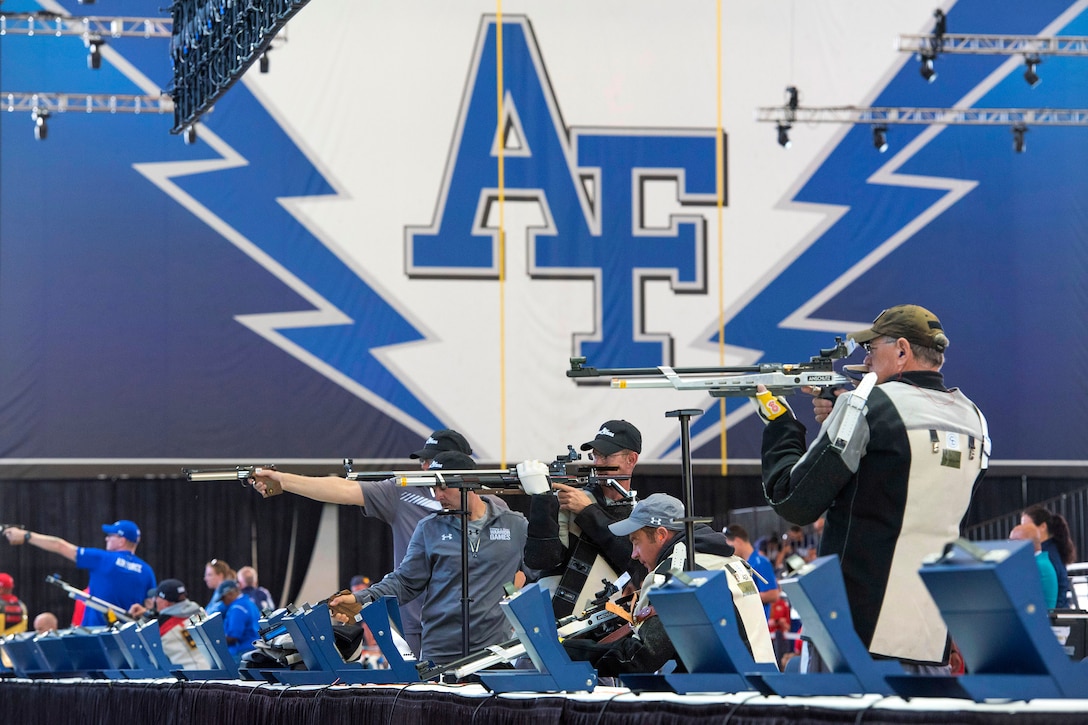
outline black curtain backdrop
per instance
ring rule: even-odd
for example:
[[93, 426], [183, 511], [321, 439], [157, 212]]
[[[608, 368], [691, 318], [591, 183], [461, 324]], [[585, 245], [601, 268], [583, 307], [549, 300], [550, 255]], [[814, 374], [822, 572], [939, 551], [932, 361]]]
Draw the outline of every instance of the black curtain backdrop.
[[724, 697], [691, 697], [695, 702], [625, 694], [614, 699], [586, 701], [557, 695], [527, 696], [463, 696], [456, 689], [372, 687], [289, 688], [209, 682], [89, 682], [19, 681], [0, 682], [0, 705], [7, 723], [142, 723], [173, 724], [249, 722], [265, 725], [316, 723], [323, 725], [355, 725], [359, 723], [442, 723], [446, 725], [541, 725], [559, 723], [574, 725], [701, 725], [708, 722], [735, 725], [783, 725], [787, 723], [837, 723], [958, 725], [1047, 725], [1084, 723], [1085, 713], [1067, 705], [1085, 702], [1048, 700], [1033, 702], [1029, 711], [1020, 703], [988, 705], [984, 708], [965, 701], [959, 711], [940, 700], [931, 705], [924, 697], [912, 700], [909, 708], [848, 698], [793, 698], [788, 702], [745, 692], [732, 703]]
[[[181, 480], [72, 481], [34, 481], [0, 482], [0, 522], [24, 525], [32, 531], [59, 536], [78, 546], [105, 547], [101, 525], [120, 519], [131, 519], [139, 525], [142, 537], [135, 553], [153, 566], [158, 580], [175, 577], [184, 581], [193, 600], [204, 605], [212, 595], [203, 582], [204, 565], [213, 558], [223, 559], [236, 569], [245, 565], [256, 565], [262, 585], [270, 590], [278, 603], [290, 600], [299, 589], [311, 558], [323, 504], [289, 494], [265, 500], [236, 483], [191, 483]], [[28, 606], [31, 618], [41, 611], [54, 611], [63, 627], [70, 622], [74, 603], [59, 588], [46, 584], [43, 578], [52, 572], [79, 589], [87, 584], [87, 574], [63, 557], [31, 546], [10, 546], [0, 541], [0, 569], [15, 577], [15, 592]]]
[[[144, 535], [136, 553], [152, 565], [159, 579], [177, 577], [186, 583], [194, 600], [204, 605], [212, 596], [203, 583], [204, 564], [214, 557], [228, 561], [235, 569], [248, 564], [258, 567], [261, 584], [269, 589], [279, 605], [294, 602], [309, 566], [324, 504], [289, 494], [266, 499], [236, 483], [190, 483], [182, 479], [150, 479], [142, 480], [48, 480], [0, 481], [0, 523], [22, 524], [37, 532], [60, 536], [77, 545], [101, 547], [105, 544], [100, 525], [124, 518], [135, 520]], [[27, 604], [31, 617], [44, 610], [54, 611], [64, 627], [70, 621], [73, 604], [60, 589], [44, 583], [45, 575], [55, 573], [74, 586], [84, 587], [87, 575], [63, 558], [30, 546], [12, 547], [0, 541], [0, 569], [15, 577], [15, 593]], [[363, 516], [359, 507], [345, 506], [338, 509], [339, 528], [340, 584], [346, 587], [352, 575], [363, 574], [375, 581], [393, 568], [390, 528], [380, 521]], [[1047, 501], [1087, 486], [1085, 479], [1005, 477], [989, 475], [977, 493], [966, 523], [970, 525], [1019, 511], [1033, 503]], [[711, 525], [720, 530], [729, 521], [731, 510], [765, 505], [758, 476], [694, 476], [695, 514], [712, 518]], [[682, 479], [675, 475], [641, 475], [637, 471], [632, 484], [642, 498], [661, 491], [683, 499]], [[507, 496], [510, 507], [525, 513], [528, 501], [525, 496]], [[1068, 515], [1075, 537], [1088, 514]], [[1088, 542], [1077, 540], [1078, 552], [1085, 552]]]
[[339, 548], [340, 557], [339, 580], [342, 586], [346, 588], [354, 575], [368, 576], [372, 582], [378, 581], [394, 567], [391, 528], [384, 523], [376, 519], [364, 516], [360, 507], [352, 506], [340, 506], [338, 512], [338, 522], [340, 535]]

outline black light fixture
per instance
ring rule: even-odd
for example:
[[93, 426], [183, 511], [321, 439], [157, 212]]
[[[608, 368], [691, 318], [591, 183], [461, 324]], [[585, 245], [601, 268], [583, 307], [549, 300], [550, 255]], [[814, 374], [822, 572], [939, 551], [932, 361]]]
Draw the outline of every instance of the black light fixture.
[[943, 45], [943, 37], [947, 30], [947, 15], [939, 8], [934, 11], [935, 23], [933, 33], [933, 40], [938, 46]]
[[947, 17], [939, 7], [934, 12], [935, 24], [929, 42], [929, 51], [921, 51], [920, 58], [921, 62], [920, 73], [926, 81], [931, 83], [938, 77], [934, 67], [934, 62], [939, 52], [943, 49], [944, 41], [944, 35], [947, 30]]
[[100, 69], [101, 65], [101, 46], [105, 44], [105, 40], [98, 36], [90, 36], [87, 41], [89, 51], [87, 60], [88, 68], [94, 70]]
[[35, 107], [32, 111], [31, 116], [34, 123], [34, 135], [37, 140], [46, 140], [48, 133], [47, 119], [51, 116], [48, 110]]
[[1034, 88], [1042, 81], [1036, 70], [1037, 65], [1042, 62], [1041, 58], [1037, 55], [1030, 55], [1025, 57], [1025, 61], [1026, 69], [1024, 73], [1024, 78], [1030, 87]]
[[267, 50], [259, 57], [259, 69], [260, 73], [264, 74], [269, 72], [270, 65], [269, 58], [269, 51]]
[[887, 134], [887, 126], [881, 125], [873, 127], [872, 131], [873, 135], [873, 145], [879, 152], [884, 153], [888, 149]]
[[935, 56], [928, 53], [923, 53], [921, 56], [921, 62], [920, 73], [924, 80], [931, 83], [937, 78], [937, 72], [935, 71], [934, 64]]
[[183, 140], [186, 145], [190, 145], [195, 143], [197, 139], [197, 131], [196, 124], [190, 124], [185, 127], [183, 131]]
[[788, 86], [786, 89], [786, 108], [792, 111], [796, 111], [799, 106], [799, 90], [794, 86]]
[[1025, 135], [1028, 130], [1027, 126], [1021, 123], [1022, 124], [1015, 124], [1012, 130], [1013, 136], [1013, 148], [1016, 153], [1021, 153], [1026, 150]]
[[777, 126], [777, 141], [780, 146], [787, 149], [791, 147], [791, 142], [789, 138], [788, 131], [793, 127], [788, 124], [779, 123]]

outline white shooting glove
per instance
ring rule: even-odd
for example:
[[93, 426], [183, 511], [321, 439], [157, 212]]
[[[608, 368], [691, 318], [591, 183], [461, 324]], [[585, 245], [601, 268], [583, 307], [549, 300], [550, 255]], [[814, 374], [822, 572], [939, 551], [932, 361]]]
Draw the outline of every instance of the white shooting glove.
[[546, 493], [552, 489], [548, 477], [548, 466], [540, 461], [533, 460], [520, 463], [516, 466], [517, 475], [525, 493], [532, 495]]

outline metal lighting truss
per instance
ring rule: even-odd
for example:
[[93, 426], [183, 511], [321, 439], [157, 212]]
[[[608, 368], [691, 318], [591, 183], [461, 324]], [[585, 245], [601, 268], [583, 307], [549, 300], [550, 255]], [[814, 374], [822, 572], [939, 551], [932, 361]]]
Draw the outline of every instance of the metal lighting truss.
[[10, 112], [38, 112], [45, 111], [51, 114], [68, 112], [77, 113], [172, 113], [174, 106], [172, 99], [168, 96], [108, 94], [48, 93], [1, 93], [0, 98], [3, 110]]
[[[170, 38], [172, 33], [172, 20], [163, 18], [74, 16], [43, 11], [32, 13], [0, 13], [0, 36], [16, 35], [52, 37], [79, 36], [90, 50], [89, 64], [96, 69], [100, 60], [100, 49], [106, 38], [134, 37], [151, 38]], [[41, 92], [1, 92], [2, 108], [8, 112], [29, 112], [34, 122], [35, 137], [45, 140], [47, 132], [47, 121], [52, 114], [70, 112], [97, 113], [172, 113], [174, 107], [173, 100], [167, 95], [100, 94]]]
[[167, 18], [67, 16], [46, 12], [31, 13], [0, 13], [0, 36], [8, 34], [28, 35], [81, 36], [87, 41], [93, 38], [123, 37], [168, 38], [172, 36], [172, 20]]
[[836, 107], [796, 107], [781, 106], [757, 108], [756, 121], [791, 125], [795, 123], [842, 123], [890, 125], [895, 124], [950, 125], [1029, 125], [1088, 126], [1088, 109], [1003, 109], [963, 108], [857, 107], [850, 106]]
[[[1021, 150], [1023, 132], [1029, 126], [1088, 126], [1088, 109], [1006, 108], [989, 109], [969, 108], [856, 107], [852, 106], [802, 108], [796, 104], [796, 89], [791, 87], [793, 102], [780, 107], [763, 107], [756, 109], [756, 122], [777, 123], [779, 131], [779, 144], [788, 145], [787, 133], [795, 123], [845, 123], [874, 125], [874, 133], [887, 125], [902, 124], [939, 125], [1011, 125], [1019, 135], [1017, 151]], [[927, 81], [935, 78], [931, 63], [940, 54], [1000, 55], [1006, 56], [1024, 55], [1028, 70], [1024, 77], [1033, 86], [1039, 82], [1034, 70], [1041, 56], [1088, 56], [1088, 36], [1056, 36], [961, 34], [945, 32], [945, 15], [939, 9], [934, 15], [937, 19], [934, 32], [927, 34], [900, 34], [896, 45], [899, 51], [914, 53], [930, 64], [928, 74], [923, 70], [923, 76]]]
[[1024, 35], [988, 35], [944, 33], [940, 35], [900, 35], [897, 43], [899, 51], [917, 53], [921, 55], [932, 54], [1017, 55], [1035, 55], [1088, 56], [1088, 37], [1083, 36], [1047, 37]]

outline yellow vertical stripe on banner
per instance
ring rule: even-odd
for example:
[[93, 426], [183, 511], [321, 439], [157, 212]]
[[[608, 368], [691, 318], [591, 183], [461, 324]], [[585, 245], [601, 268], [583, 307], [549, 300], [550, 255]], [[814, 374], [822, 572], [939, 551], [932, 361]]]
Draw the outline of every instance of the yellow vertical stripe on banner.
[[[719, 364], [724, 367], [725, 363], [724, 276], [724, 251], [723, 216], [725, 183], [723, 121], [723, 93], [722, 0], [717, 0], [716, 7], [716, 98], [717, 102], [716, 139], [717, 232], [718, 270]], [[728, 468], [726, 398], [719, 398], [721, 467], [721, 476], [727, 475]]]
[[503, 37], [502, 1], [497, 0], [496, 21], [496, 59], [498, 152], [497, 156], [498, 170], [498, 263], [499, 299], [499, 352], [500, 440], [500, 468], [506, 468], [506, 381], [505, 328], [505, 242], [504, 209], [505, 198], [504, 187], [504, 117]]

